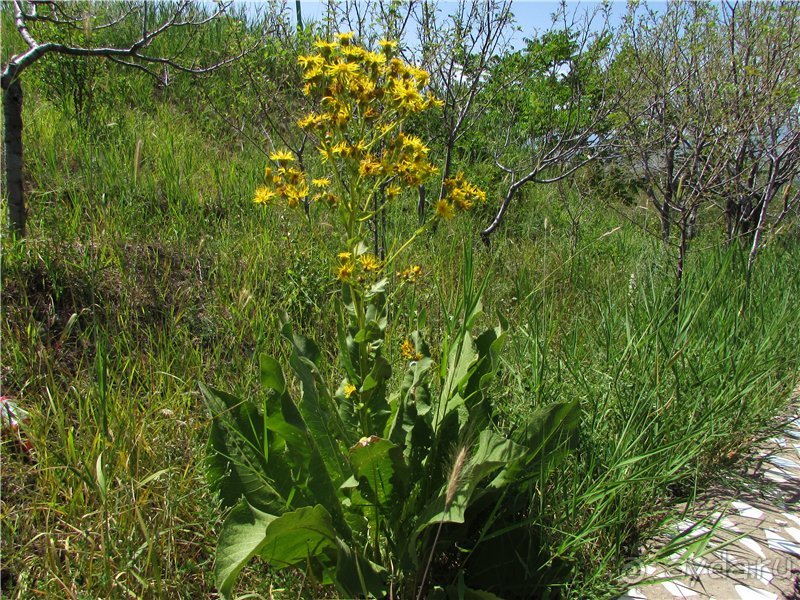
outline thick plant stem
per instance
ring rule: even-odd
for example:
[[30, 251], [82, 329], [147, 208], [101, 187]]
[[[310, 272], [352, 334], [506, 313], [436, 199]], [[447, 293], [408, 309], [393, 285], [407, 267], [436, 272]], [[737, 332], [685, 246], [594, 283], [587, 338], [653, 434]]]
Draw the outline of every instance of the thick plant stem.
[[14, 78], [4, 90], [3, 96], [4, 134], [4, 166], [9, 215], [9, 222], [12, 234], [20, 238], [24, 238], [26, 225], [26, 213], [23, 183], [23, 155], [22, 132], [23, 124], [22, 117], [23, 95], [19, 79]]

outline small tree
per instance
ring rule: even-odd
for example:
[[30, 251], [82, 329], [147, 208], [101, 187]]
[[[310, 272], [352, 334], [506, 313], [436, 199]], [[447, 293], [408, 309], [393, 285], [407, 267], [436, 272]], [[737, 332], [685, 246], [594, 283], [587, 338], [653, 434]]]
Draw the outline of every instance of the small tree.
[[[2, 67], [0, 81], [3, 93], [5, 175], [10, 227], [15, 236], [25, 237], [26, 211], [23, 183], [23, 93], [21, 78], [24, 71], [50, 54], [89, 58], [103, 58], [124, 66], [137, 69], [153, 77], [163, 85], [168, 85], [169, 69], [195, 74], [208, 73], [241, 57], [246, 52], [242, 48], [242, 40], [233, 35], [238, 29], [230, 27], [231, 38], [224, 41], [217, 59], [202, 66], [192, 59], [183, 59], [189, 48], [195, 49], [204, 47], [203, 35], [213, 22], [226, 15], [230, 3], [218, 2], [214, 12], [208, 13], [191, 0], [181, 0], [167, 4], [144, 2], [97, 3], [13, 0], [2, 7], [12, 9], [14, 26], [24, 49], [12, 55]], [[176, 49], [165, 48], [157, 49], [158, 41], [185, 28], [193, 30], [191, 40], [178, 45]], [[238, 53], [227, 52], [234, 42], [238, 48]], [[74, 42], [77, 37], [84, 39], [82, 43]], [[217, 38], [211, 46], [219, 44]]]
[[[647, 196], [660, 218], [660, 234], [666, 249], [673, 246], [677, 249], [676, 278], [681, 283], [689, 241], [694, 236], [700, 208], [722, 189], [726, 176], [721, 166], [727, 137], [721, 126], [721, 117], [725, 109], [720, 103], [724, 80], [720, 75], [718, 48], [719, 42], [715, 11], [709, 4], [699, 3], [670, 4], [664, 15], [633, 7], [626, 20], [624, 31], [625, 46], [617, 59], [614, 72], [618, 86], [625, 91], [625, 101], [620, 105], [617, 137], [622, 153], [631, 169], [641, 180]], [[673, 243], [674, 228], [679, 238]]]
[[554, 17], [554, 27], [537, 38], [529, 40], [524, 50], [504, 56], [493, 71], [492, 83], [486, 91], [494, 97], [483, 133], [493, 151], [496, 164], [507, 176], [508, 188], [493, 221], [480, 233], [485, 243], [500, 224], [517, 192], [528, 183], [553, 183], [568, 177], [581, 167], [608, 152], [608, 118], [617, 103], [617, 94], [607, 83], [604, 73], [613, 55], [613, 38], [608, 22], [607, 6], [580, 19], [577, 14], [568, 15], [563, 4]]
[[[800, 5], [793, 2], [767, 3], [728, 3], [721, 8], [722, 42], [720, 49], [726, 80], [722, 101], [727, 110], [725, 114], [725, 129], [728, 137], [723, 167], [728, 176], [728, 183], [721, 193], [726, 219], [728, 241], [742, 236], [750, 245], [749, 265], [753, 264], [765, 231], [773, 224], [780, 223], [800, 199], [800, 187], [796, 183], [800, 170], [800, 60]], [[770, 211], [775, 199], [780, 199], [780, 205], [770, 218]]]

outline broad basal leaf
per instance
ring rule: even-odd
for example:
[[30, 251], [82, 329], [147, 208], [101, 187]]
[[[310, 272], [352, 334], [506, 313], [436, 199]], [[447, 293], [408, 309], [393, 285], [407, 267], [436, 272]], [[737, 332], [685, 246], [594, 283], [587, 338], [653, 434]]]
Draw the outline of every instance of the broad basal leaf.
[[248, 504], [243, 498], [229, 513], [223, 525], [218, 542], [215, 561], [215, 580], [220, 595], [224, 598], [229, 598], [236, 578], [241, 570], [253, 556], [257, 555], [267, 540], [266, 534], [267, 528], [277, 517], [257, 510]]

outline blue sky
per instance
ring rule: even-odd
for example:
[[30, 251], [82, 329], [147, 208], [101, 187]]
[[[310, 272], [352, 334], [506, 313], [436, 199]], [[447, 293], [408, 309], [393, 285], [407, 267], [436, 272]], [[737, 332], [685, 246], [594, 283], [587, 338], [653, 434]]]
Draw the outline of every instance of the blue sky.
[[[514, 33], [512, 37], [512, 44], [516, 47], [522, 46], [525, 38], [529, 38], [548, 29], [552, 22], [551, 16], [558, 9], [560, 2], [552, 0], [517, 0], [512, 2], [512, 11], [520, 31]], [[301, 7], [304, 21], [324, 19], [326, 2], [317, 0], [302, 0]], [[592, 0], [573, 1], [566, 2], [569, 11], [578, 10], [579, 12], [596, 9], [601, 2]], [[612, 24], [616, 24], [625, 13], [628, 5], [624, 0], [610, 2]], [[450, 8], [455, 7], [457, 3], [452, 1], [440, 1], [439, 6], [442, 13], [446, 14]], [[657, 9], [666, 3], [662, 1], [648, 3], [651, 8]], [[294, 6], [294, 1], [290, 1], [287, 7], [293, 14]]]

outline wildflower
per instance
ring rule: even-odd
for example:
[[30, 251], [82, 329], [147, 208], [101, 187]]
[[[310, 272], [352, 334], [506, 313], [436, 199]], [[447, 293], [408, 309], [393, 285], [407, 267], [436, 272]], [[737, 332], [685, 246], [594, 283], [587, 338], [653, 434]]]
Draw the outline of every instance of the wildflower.
[[334, 77], [340, 77], [344, 80], [348, 80], [353, 75], [357, 74], [359, 71], [359, 66], [356, 64], [343, 61], [338, 61], [335, 63], [327, 66], [325, 70], [326, 75]]
[[418, 136], [402, 134], [397, 137], [400, 139], [403, 149], [411, 152], [415, 155], [428, 155], [429, 149]]
[[284, 186], [282, 195], [286, 198], [288, 206], [293, 207], [297, 206], [301, 200], [303, 200], [308, 194], [308, 187], [303, 183], [296, 185], [290, 185]]
[[317, 40], [314, 45], [323, 55], [330, 55], [338, 46], [338, 44], [334, 42], [329, 42], [322, 40]]
[[436, 205], [436, 213], [441, 217], [447, 219], [452, 219], [454, 215], [454, 211], [452, 205], [448, 201], [444, 199], [440, 199]]
[[394, 79], [389, 90], [391, 98], [399, 109], [407, 110], [410, 112], [417, 112], [423, 109], [424, 105], [422, 97], [414, 84], [400, 79]]
[[347, 281], [353, 276], [354, 266], [352, 262], [346, 262], [340, 266], [337, 270], [337, 278], [341, 281]]
[[365, 152], [367, 148], [367, 144], [365, 140], [359, 139], [354, 143], [350, 145], [348, 151], [347, 155], [351, 158], [358, 158], [362, 156]]
[[432, 93], [428, 92], [426, 96], [425, 105], [425, 109], [434, 107], [437, 108], [442, 108], [445, 102], [438, 98], [434, 95]]
[[379, 260], [373, 254], [367, 254], [360, 257], [359, 261], [364, 271], [369, 272], [373, 272], [377, 271], [381, 268], [381, 264]]
[[323, 71], [321, 66], [315, 66], [305, 70], [303, 75], [304, 79], [310, 81], [318, 78], [323, 75]]
[[261, 186], [256, 189], [254, 197], [254, 202], [258, 204], [268, 204], [276, 195], [275, 191], [270, 189], [265, 186]]
[[398, 42], [393, 40], [381, 39], [378, 44], [382, 51], [388, 55], [392, 53], [396, 50], [398, 46]]
[[386, 56], [382, 54], [379, 54], [371, 52], [368, 52], [363, 55], [362, 60], [363, 64], [368, 67], [372, 69], [376, 69], [386, 63]]
[[342, 141], [330, 148], [330, 153], [334, 156], [340, 156], [344, 155], [346, 156], [349, 150], [349, 146], [346, 142]]
[[298, 57], [298, 64], [305, 69], [314, 68], [318, 68], [323, 66], [325, 61], [323, 57], [319, 55], [302, 55]]
[[357, 390], [356, 386], [349, 382], [347, 382], [344, 387], [344, 394], [346, 398], [350, 398]]
[[339, 252], [337, 256], [340, 262], [345, 263], [349, 262], [352, 257], [352, 253], [350, 252]]
[[293, 161], [294, 157], [290, 152], [286, 151], [277, 151], [269, 155], [270, 160], [274, 161], [280, 165], [284, 166]]
[[361, 61], [367, 53], [365, 49], [358, 46], [343, 46], [341, 51], [342, 55], [346, 57], [349, 61], [357, 62]]
[[470, 210], [476, 201], [485, 202], [486, 198], [486, 193], [465, 179], [463, 173], [459, 172], [456, 176], [445, 180], [444, 185], [448, 193], [447, 199], [460, 210]]
[[417, 352], [413, 343], [409, 339], [405, 339], [402, 343], [400, 348], [401, 356], [407, 360], [412, 361], [416, 361], [421, 359], [423, 357]]
[[298, 120], [297, 124], [301, 128], [306, 129], [313, 128], [317, 127], [322, 124], [325, 120], [323, 115], [315, 114], [316, 113], [311, 113]]
[[342, 46], [346, 46], [350, 44], [353, 40], [355, 36], [354, 32], [350, 32], [342, 33], [335, 34], [337, 39]]
[[348, 106], [343, 103], [332, 116], [332, 120], [336, 125], [341, 126], [345, 125], [349, 120], [351, 116], [350, 110]]
[[323, 188], [328, 186], [331, 184], [331, 180], [327, 177], [317, 178], [312, 179], [312, 186], [319, 188]]
[[422, 273], [422, 269], [420, 265], [411, 265], [402, 271], [397, 273], [397, 276], [403, 280], [413, 285], [421, 278]]
[[361, 161], [359, 167], [359, 173], [362, 177], [380, 175], [381, 171], [381, 164], [373, 155], [369, 155]]
[[401, 194], [401, 187], [396, 184], [392, 184], [386, 188], [385, 193], [388, 198], [395, 198]]

